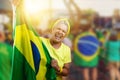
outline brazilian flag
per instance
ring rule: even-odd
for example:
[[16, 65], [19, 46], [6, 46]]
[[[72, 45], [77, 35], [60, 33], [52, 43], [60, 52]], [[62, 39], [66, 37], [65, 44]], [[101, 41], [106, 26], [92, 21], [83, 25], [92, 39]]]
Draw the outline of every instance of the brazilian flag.
[[86, 67], [87, 66], [88, 67], [92, 67], [97, 65], [98, 63], [98, 56], [100, 45], [100, 43], [95, 34], [91, 32], [82, 32], [84, 33], [80, 33], [75, 39], [74, 54], [75, 52], [74, 57], [74, 59], [73, 60], [76, 65]]
[[12, 80], [56, 80], [56, 76], [55, 71], [51, 66], [50, 64], [51, 58], [48, 51], [46, 47], [39, 37], [35, 32], [33, 29], [31, 23], [30, 25], [30, 20], [29, 15], [25, 13], [24, 8], [24, 7], [23, 3], [19, 3], [21, 4], [17, 7], [16, 12], [16, 22], [14, 32], [14, 56], [12, 72]]

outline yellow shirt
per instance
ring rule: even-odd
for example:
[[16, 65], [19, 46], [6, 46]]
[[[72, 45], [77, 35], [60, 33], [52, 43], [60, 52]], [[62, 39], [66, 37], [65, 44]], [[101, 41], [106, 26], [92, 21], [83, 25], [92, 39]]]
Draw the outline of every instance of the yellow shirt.
[[[51, 45], [49, 39], [43, 38], [41, 38], [41, 39], [45, 45], [46, 45], [51, 57], [55, 59], [55, 61], [56, 59], [60, 68], [64, 68], [63, 67], [65, 63], [70, 63], [71, 61], [71, 52], [69, 47], [62, 43], [60, 47], [61, 48], [56, 49]], [[62, 76], [57, 76], [57, 80], [62, 80]]]

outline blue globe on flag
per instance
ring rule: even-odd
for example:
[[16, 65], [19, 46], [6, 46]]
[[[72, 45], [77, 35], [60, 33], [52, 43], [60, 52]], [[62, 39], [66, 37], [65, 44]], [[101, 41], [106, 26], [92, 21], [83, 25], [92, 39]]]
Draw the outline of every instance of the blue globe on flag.
[[89, 33], [83, 33], [79, 35], [78, 35], [75, 40], [75, 51], [79, 57], [85, 59], [83, 60], [90, 61], [91, 60], [98, 55], [99, 51], [98, 53], [99, 49], [100, 43], [96, 36], [92, 33], [93, 34]]

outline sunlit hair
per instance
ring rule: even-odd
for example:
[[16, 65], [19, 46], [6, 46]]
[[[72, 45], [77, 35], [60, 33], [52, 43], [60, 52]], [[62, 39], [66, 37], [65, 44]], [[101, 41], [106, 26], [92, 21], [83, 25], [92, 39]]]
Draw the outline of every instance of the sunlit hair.
[[68, 28], [66, 36], [67, 35], [68, 35], [70, 31], [70, 24], [67, 18], [62, 18], [57, 20], [56, 20], [51, 27], [52, 27], [52, 31], [57, 25], [61, 24], [65, 24]]

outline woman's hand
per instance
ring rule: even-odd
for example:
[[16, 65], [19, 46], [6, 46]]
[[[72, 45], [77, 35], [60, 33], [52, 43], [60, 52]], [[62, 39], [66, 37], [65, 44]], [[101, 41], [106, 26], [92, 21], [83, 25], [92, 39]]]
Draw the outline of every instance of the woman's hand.
[[51, 61], [51, 65], [58, 73], [60, 70], [60, 66], [59, 68], [57, 60], [53, 59]]
[[68, 63], [64, 64], [63, 68], [61, 69], [58, 65], [58, 64], [57, 60], [53, 59], [52, 61], [51, 59], [51, 65], [56, 71], [56, 72], [58, 75], [67, 76], [69, 72], [70, 63]]

